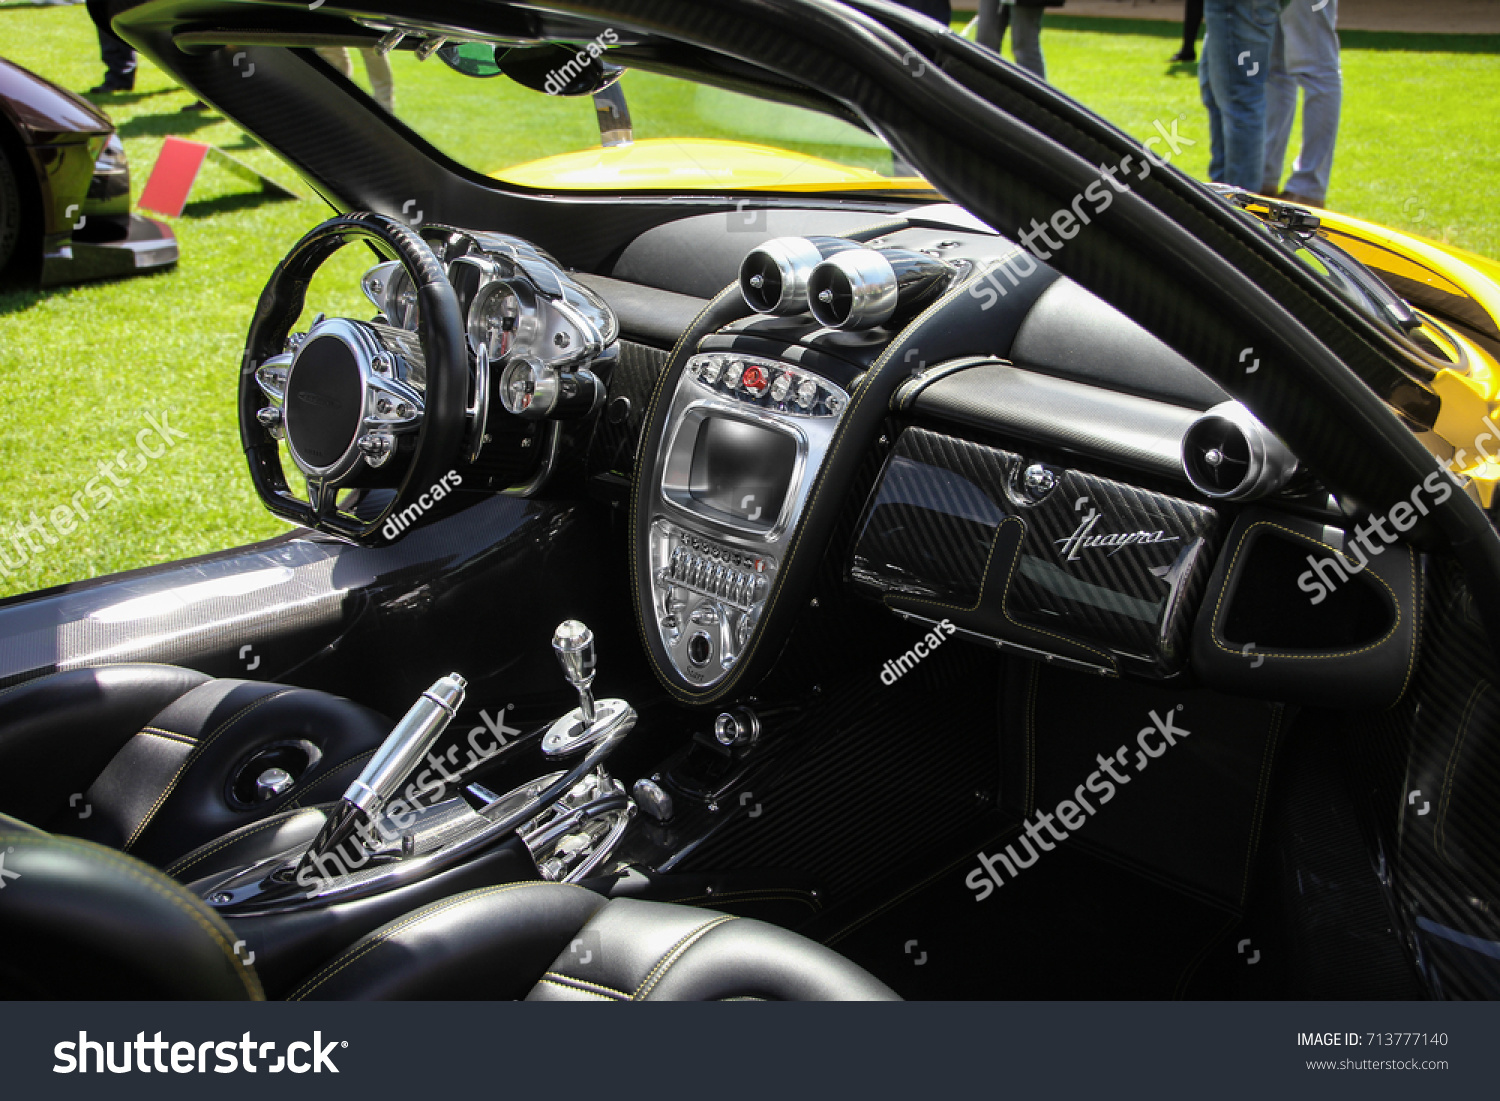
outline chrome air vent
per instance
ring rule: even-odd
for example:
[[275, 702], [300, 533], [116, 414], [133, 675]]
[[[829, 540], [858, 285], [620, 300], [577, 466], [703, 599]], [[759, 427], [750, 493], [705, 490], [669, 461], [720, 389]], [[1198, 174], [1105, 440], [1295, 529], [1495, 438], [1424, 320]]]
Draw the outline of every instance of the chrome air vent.
[[1263, 496], [1281, 488], [1296, 470], [1296, 459], [1285, 446], [1240, 403], [1229, 401], [1210, 408], [1189, 426], [1182, 440], [1182, 466], [1190, 482], [1208, 497], [1230, 500], [1247, 500]]
[[909, 318], [950, 284], [956, 269], [923, 253], [905, 249], [875, 249], [842, 252], [818, 264], [807, 278], [807, 304], [815, 319], [826, 327], [849, 330], [866, 329]]
[[817, 237], [787, 237], [772, 239], [749, 252], [740, 266], [740, 288], [746, 303], [758, 313], [788, 316], [805, 313], [807, 309], [807, 283], [810, 272], [822, 260], [842, 252], [862, 248], [857, 243], [843, 238], [821, 236]]

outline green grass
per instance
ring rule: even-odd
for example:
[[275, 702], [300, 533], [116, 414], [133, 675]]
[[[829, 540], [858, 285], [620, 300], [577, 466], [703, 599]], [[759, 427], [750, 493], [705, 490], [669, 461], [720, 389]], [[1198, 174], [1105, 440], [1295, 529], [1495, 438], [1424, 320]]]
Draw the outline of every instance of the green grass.
[[[132, 452], [146, 413], [169, 409], [188, 438], [135, 474], [119, 496], [71, 534], [59, 534], [23, 567], [0, 576], [0, 596], [242, 544], [285, 530], [262, 510], [249, 487], [234, 420], [236, 370], [250, 313], [266, 276], [295, 240], [330, 213], [318, 200], [269, 202], [211, 163], [205, 167], [184, 216], [173, 221], [184, 259], [170, 274], [0, 298], [0, 391], [5, 397], [0, 446], [0, 542], [12, 528], [72, 500], [120, 448]], [[1500, 100], [1500, 38], [1345, 34], [1345, 115], [1330, 202], [1340, 210], [1500, 256], [1500, 158], [1493, 130], [1493, 104]], [[1174, 24], [1074, 18], [1049, 12], [1043, 41], [1053, 82], [1138, 137], [1181, 115], [1178, 132], [1198, 141], [1177, 163], [1200, 177], [1207, 163], [1206, 127], [1192, 67], [1165, 64], [1177, 32]], [[504, 80], [474, 81], [404, 53], [394, 58], [398, 113], [440, 148], [483, 171], [598, 142], [591, 103], [539, 97]], [[779, 107], [736, 112], [723, 93], [682, 89], [661, 78], [630, 73], [625, 86], [639, 137], [730, 137], [786, 145], [879, 170], [889, 166], [888, 155], [848, 127]], [[125, 140], [138, 195], [169, 133], [209, 141], [305, 192], [285, 165], [218, 116], [180, 113], [192, 98], [144, 63], [134, 93], [102, 100]], [[83, 8], [0, 7], [0, 53], [70, 88], [88, 88], [101, 78], [94, 33]], [[363, 313], [354, 284], [368, 257], [347, 248], [323, 271], [309, 296], [309, 311]]]

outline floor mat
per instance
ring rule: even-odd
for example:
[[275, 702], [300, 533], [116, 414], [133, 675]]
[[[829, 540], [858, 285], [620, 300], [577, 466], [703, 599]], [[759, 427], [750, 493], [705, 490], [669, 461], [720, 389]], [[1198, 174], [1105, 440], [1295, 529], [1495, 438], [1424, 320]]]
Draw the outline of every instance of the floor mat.
[[[826, 943], [872, 972], [907, 999], [1160, 999], [1180, 996], [1210, 951], [1223, 952], [1223, 936], [1238, 919], [1234, 912], [1146, 877], [1076, 845], [1060, 845], [983, 898], [966, 881], [981, 868], [977, 853], [994, 854], [1016, 838], [1013, 827], [875, 912], [825, 936]], [[1193, 996], [1211, 996], [1194, 984]]]

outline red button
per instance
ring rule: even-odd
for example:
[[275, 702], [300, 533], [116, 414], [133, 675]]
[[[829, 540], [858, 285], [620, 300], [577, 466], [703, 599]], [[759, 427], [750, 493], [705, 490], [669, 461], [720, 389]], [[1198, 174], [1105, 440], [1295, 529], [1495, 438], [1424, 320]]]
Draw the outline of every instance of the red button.
[[743, 375], [742, 384], [746, 390], [758, 396], [766, 391], [769, 384], [769, 379], [765, 370], [757, 366], [751, 366], [746, 368]]

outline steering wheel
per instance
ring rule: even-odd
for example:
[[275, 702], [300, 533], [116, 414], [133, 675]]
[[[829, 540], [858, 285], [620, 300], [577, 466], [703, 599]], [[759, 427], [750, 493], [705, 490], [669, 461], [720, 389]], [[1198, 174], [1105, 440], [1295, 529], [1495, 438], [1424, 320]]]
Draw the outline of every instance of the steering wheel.
[[[360, 211], [332, 218], [307, 233], [276, 267], [261, 294], [249, 329], [239, 382], [238, 411], [241, 437], [255, 490], [272, 514], [355, 543], [378, 545], [392, 541], [382, 530], [391, 518], [414, 506], [425, 511], [425, 499], [457, 460], [463, 442], [470, 371], [468, 346], [458, 298], [438, 257], [414, 230], [387, 215]], [[355, 240], [367, 241], [400, 262], [416, 291], [419, 311], [417, 341], [401, 330], [346, 318], [320, 319], [305, 336], [289, 346], [290, 329], [303, 310], [307, 288], [318, 270], [338, 249]], [[371, 519], [338, 510], [337, 497], [343, 488], [394, 487], [396, 495]], [[307, 480], [308, 500], [292, 496], [283, 473], [279, 443], [284, 437], [292, 461]]]

